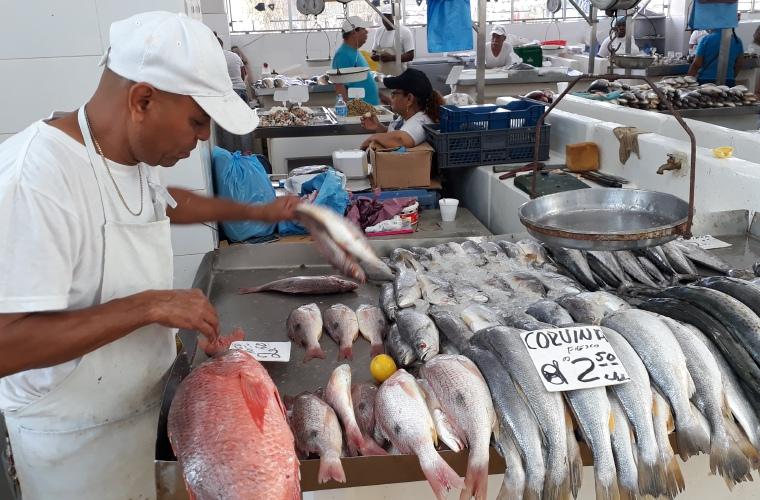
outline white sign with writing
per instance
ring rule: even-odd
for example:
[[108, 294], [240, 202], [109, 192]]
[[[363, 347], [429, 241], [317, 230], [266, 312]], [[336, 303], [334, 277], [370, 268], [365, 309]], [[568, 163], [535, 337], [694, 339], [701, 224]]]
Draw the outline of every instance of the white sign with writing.
[[236, 341], [231, 344], [230, 349], [236, 349], [246, 351], [259, 361], [288, 362], [290, 358], [291, 346], [291, 342], [274, 342], [252, 341]]
[[731, 247], [732, 245], [724, 241], [718, 239], [710, 235], [705, 235], [701, 236], [693, 236], [690, 240], [684, 240], [695, 244], [704, 250], [708, 250]]
[[308, 102], [309, 98], [309, 90], [308, 86], [304, 85], [295, 85], [288, 87], [288, 101], [295, 103], [304, 103]]
[[576, 326], [578, 327], [560, 328], [524, 332], [520, 335], [541, 378], [546, 389], [551, 392], [566, 391], [619, 384], [630, 380], [628, 374], [606, 338], [602, 329], [594, 326]]

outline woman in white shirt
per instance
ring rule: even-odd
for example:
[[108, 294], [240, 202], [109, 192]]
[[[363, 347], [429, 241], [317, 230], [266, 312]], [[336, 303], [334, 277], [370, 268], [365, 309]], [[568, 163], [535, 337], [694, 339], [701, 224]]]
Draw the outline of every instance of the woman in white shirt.
[[384, 148], [414, 147], [425, 141], [425, 133], [423, 125], [439, 122], [439, 107], [444, 104], [442, 96], [434, 90], [427, 76], [421, 71], [410, 68], [397, 77], [386, 77], [383, 81], [385, 87], [391, 91], [391, 108], [399, 116], [386, 127], [380, 123], [376, 116], [362, 117], [361, 124], [365, 129], [375, 133], [362, 143], [362, 149], [366, 149], [373, 142]]
[[505, 67], [511, 64], [513, 48], [510, 44], [505, 42], [507, 35], [506, 28], [501, 25], [496, 25], [491, 32], [491, 42], [487, 44], [486, 48], [485, 61], [486, 68], [490, 69], [495, 68]]

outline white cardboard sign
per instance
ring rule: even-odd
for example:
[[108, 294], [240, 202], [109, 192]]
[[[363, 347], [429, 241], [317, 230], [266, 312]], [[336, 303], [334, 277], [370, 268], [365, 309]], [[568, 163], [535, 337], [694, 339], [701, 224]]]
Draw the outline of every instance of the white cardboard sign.
[[521, 333], [521, 338], [546, 389], [550, 392], [567, 391], [620, 384], [630, 380], [628, 374], [606, 338], [602, 329], [594, 326], [578, 326], [574, 327], [550, 329], [525, 332]]
[[246, 351], [259, 361], [288, 362], [290, 358], [291, 346], [291, 342], [274, 342], [252, 341], [235, 341], [230, 345], [230, 349], [236, 349]]
[[731, 247], [732, 245], [724, 241], [718, 239], [710, 235], [705, 235], [701, 236], [694, 236], [689, 240], [685, 240], [695, 244], [704, 250], [708, 250]]
[[288, 102], [298, 103], [302, 104], [308, 102], [309, 98], [309, 90], [308, 86], [304, 85], [295, 85], [288, 87]]

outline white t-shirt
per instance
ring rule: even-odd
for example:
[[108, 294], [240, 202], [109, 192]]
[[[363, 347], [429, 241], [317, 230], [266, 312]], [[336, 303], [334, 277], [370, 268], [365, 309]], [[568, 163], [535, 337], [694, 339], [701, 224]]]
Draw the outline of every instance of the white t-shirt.
[[[0, 277], [0, 313], [17, 313], [81, 309], [98, 304], [103, 270], [103, 229], [105, 221], [96, 179], [84, 146], [60, 130], [39, 121], [0, 144]], [[77, 366], [78, 359], [52, 367], [25, 371], [0, 379], [0, 411], [20, 408], [47, 393]], [[135, 223], [155, 221], [156, 216], [148, 183], [160, 184], [158, 169], [142, 165], [144, 202], [142, 215], [136, 218], [125, 209], [108, 177], [104, 191], [108, 197], [104, 202], [109, 204], [118, 221]], [[109, 162], [113, 175], [131, 210], [138, 210], [140, 198], [138, 168]], [[106, 168], [101, 162], [95, 168]]]
[[[599, 49], [598, 53], [598, 57], [605, 58], [609, 57], [610, 55], [609, 47], [610, 43], [610, 39], [608, 35], [602, 43]], [[625, 38], [619, 38], [615, 40], [616, 54], [625, 54]], [[630, 55], [636, 55], [641, 53], [640, 49], [632, 39], [631, 46]]]
[[[372, 50], [380, 52], [384, 50], [391, 52], [395, 55], [395, 30], [388, 30], [383, 26], [376, 31]], [[401, 51], [402, 55], [407, 52], [415, 50], [414, 38], [411, 30], [405, 26], [400, 26], [400, 33]], [[389, 73], [393, 68], [394, 62], [380, 64], [384, 73]], [[402, 63], [402, 72], [407, 68], [407, 63]]]
[[403, 121], [400, 117], [388, 125], [388, 131], [395, 131], [399, 130], [407, 133], [413, 138], [415, 147], [425, 141], [426, 135], [423, 126], [424, 125], [433, 123], [432, 119], [423, 111], [419, 111], [407, 120]]
[[241, 67], [244, 66], [241, 58], [236, 54], [227, 50], [223, 50], [226, 61], [228, 73], [232, 82], [233, 89], [241, 90], [245, 90], [246, 88], [245, 84], [241, 76]]
[[691, 34], [688, 42], [689, 46], [693, 46], [692, 45], [696, 47], [701, 39], [709, 33], [707, 30], [694, 30]]
[[492, 43], [490, 42], [486, 45], [485, 58], [485, 62], [486, 68], [492, 69], [493, 68], [498, 68], [505, 67], [511, 64], [513, 48], [509, 43], [505, 42], [503, 43], [501, 51], [498, 56], [494, 56], [492, 49]]

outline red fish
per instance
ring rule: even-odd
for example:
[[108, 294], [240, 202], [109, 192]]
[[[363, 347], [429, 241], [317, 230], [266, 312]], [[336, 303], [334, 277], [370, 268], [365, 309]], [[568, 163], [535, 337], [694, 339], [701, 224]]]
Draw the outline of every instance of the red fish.
[[204, 500], [210, 499], [245, 500], [256, 498], [271, 500], [296, 500], [301, 499], [299, 469], [293, 435], [288, 425], [285, 409], [278, 392], [265, 368], [248, 353], [236, 350], [228, 350], [207, 361], [188, 375], [178, 388], [169, 413], [168, 430], [170, 442], [182, 468], [187, 489], [191, 499]]

